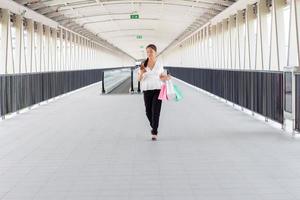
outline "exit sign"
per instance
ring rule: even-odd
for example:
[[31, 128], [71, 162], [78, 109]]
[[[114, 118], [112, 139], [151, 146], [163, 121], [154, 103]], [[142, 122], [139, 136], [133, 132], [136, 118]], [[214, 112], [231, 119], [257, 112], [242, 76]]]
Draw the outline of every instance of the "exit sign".
[[131, 16], [130, 14], [130, 19], [139, 19], [139, 15], [137, 14], [132, 14]]
[[142, 39], [142, 35], [137, 35], [136, 38], [138, 39]]

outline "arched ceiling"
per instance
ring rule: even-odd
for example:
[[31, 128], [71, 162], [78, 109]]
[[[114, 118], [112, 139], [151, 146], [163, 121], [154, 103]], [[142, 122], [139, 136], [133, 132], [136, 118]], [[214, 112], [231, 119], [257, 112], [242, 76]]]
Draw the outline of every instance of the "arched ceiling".
[[[100, 40], [106, 45], [113, 46], [125, 52], [136, 59], [140, 59], [145, 57], [145, 46], [150, 43], [156, 44], [160, 52], [173, 42], [178, 40], [179, 41], [209, 21], [213, 17], [234, 3], [236, 0], [15, 0], [16, 2], [25, 6], [58, 22], [63, 26], [96, 40]], [[140, 19], [130, 19], [131, 14], [138, 14]]]

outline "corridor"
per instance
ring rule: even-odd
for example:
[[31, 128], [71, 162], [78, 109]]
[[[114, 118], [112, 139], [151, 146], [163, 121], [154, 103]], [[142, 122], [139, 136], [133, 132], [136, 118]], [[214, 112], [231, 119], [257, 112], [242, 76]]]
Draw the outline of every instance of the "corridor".
[[144, 116], [142, 95], [108, 95], [101, 95], [98, 83], [5, 121], [0, 122], [0, 200], [27, 199], [73, 199], [87, 200], [92, 199], [135, 199], [158, 200], [162, 199], [209, 200], [218, 199], [227, 200], [269, 200], [281, 199], [290, 200], [300, 199], [299, 185], [300, 177], [299, 140], [292, 138], [281, 130], [240, 111], [221, 101], [180, 82], [176, 82], [184, 92], [185, 100], [178, 102], [164, 102], [162, 108], [161, 123], [158, 142], [151, 141], [149, 127]]

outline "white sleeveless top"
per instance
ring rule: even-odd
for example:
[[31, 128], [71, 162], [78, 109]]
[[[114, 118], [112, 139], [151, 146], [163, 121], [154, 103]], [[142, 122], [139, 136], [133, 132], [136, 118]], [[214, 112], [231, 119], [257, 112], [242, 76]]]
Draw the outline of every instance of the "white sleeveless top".
[[[160, 79], [160, 75], [164, 72], [164, 68], [163, 67], [159, 61], [156, 61], [156, 62], [152, 70], [148, 67], [145, 68], [146, 70], [147, 71], [143, 74], [142, 79], [140, 83], [141, 83], [141, 90], [144, 91], [148, 90], [161, 89], [162, 82]], [[138, 73], [141, 73], [139, 69]]]

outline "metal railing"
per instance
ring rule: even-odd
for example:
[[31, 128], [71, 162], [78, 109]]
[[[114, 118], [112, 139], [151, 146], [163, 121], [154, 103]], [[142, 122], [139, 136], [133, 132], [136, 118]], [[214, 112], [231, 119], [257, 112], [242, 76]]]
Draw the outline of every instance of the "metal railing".
[[266, 117], [282, 124], [283, 122], [283, 72], [265, 71], [256, 71], [234, 70], [203, 69], [195, 68], [171, 67], [164, 67], [170, 71], [172, 75], [186, 82], [209, 92], [236, 104], [253, 111]]
[[31, 73], [29, 74], [18, 74], [0, 75], [0, 112], [1, 116], [15, 112], [22, 109], [44, 101], [63, 94], [97, 82], [101, 81], [101, 77], [102, 69], [94, 69], [92, 70], [64, 71], [58, 72]]

